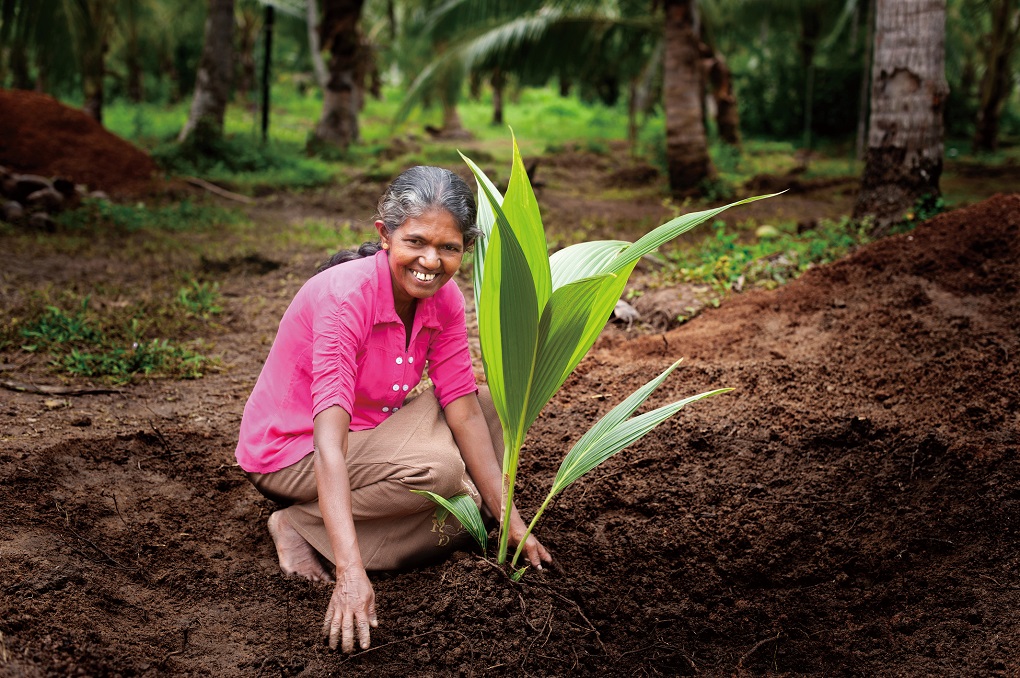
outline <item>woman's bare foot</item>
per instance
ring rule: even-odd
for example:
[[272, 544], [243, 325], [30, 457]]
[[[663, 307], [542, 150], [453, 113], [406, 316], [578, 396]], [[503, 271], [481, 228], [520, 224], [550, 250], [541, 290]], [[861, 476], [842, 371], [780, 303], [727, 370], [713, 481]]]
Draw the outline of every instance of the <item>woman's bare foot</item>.
[[314, 548], [294, 529], [282, 511], [277, 511], [270, 516], [268, 522], [268, 528], [275, 544], [281, 570], [286, 574], [299, 576], [314, 582], [330, 582], [334, 580], [323, 567]]

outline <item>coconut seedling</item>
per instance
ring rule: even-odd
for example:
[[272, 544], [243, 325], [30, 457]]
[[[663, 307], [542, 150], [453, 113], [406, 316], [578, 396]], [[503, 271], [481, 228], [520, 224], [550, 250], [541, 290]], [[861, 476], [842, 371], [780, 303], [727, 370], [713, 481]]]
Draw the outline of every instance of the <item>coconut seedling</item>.
[[[615, 240], [578, 243], [549, 255], [538, 205], [514, 138], [511, 177], [504, 197], [475, 163], [462, 155], [479, 183], [478, 223], [483, 235], [475, 242], [474, 286], [484, 370], [504, 435], [503, 496], [497, 563], [505, 564], [508, 554], [508, 529], [520, 454], [526, 433], [540, 412], [592, 346], [610, 316], [639, 258], [730, 207], [769, 196], [751, 198], [726, 206], [680, 216], [660, 226], [633, 243]], [[690, 403], [732, 389], [715, 389], [630, 417], [679, 364], [679, 360], [610, 411], [577, 441], [564, 459], [547, 496], [528, 528], [529, 535], [554, 497], [579, 478]], [[488, 537], [474, 501], [425, 493], [457, 517], [485, 551]], [[523, 548], [523, 539], [510, 562], [514, 568]]]

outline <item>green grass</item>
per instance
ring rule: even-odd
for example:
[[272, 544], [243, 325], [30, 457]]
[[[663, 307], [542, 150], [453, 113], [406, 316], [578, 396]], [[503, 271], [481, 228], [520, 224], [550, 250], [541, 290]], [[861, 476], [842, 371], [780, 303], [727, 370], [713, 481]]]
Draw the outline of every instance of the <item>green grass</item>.
[[127, 231], [149, 229], [175, 232], [207, 230], [227, 224], [241, 223], [245, 219], [241, 213], [212, 204], [196, 203], [186, 199], [173, 203], [157, 206], [148, 206], [143, 203], [121, 204], [103, 199], [85, 198], [79, 207], [59, 214], [55, 219], [58, 224], [70, 230], [84, 231], [98, 227], [110, 227]]
[[104, 378], [114, 383], [125, 383], [138, 376], [168, 376], [182, 378], [198, 378], [215, 361], [189, 348], [165, 339], [145, 339], [142, 321], [137, 316], [124, 325], [118, 326], [112, 317], [89, 312], [89, 297], [84, 297], [74, 310], [66, 311], [56, 306], [47, 306], [39, 317], [22, 325], [19, 333], [23, 342], [22, 349], [27, 352], [48, 354], [52, 366], [71, 375]]

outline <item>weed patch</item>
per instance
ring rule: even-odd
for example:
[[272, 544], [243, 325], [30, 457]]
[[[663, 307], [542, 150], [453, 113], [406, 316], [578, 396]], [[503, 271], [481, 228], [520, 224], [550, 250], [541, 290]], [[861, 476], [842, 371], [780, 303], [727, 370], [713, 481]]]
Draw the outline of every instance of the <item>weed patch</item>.
[[56, 218], [58, 224], [70, 230], [86, 230], [99, 226], [104, 226], [129, 231], [149, 229], [177, 232], [197, 230], [208, 230], [217, 226], [235, 224], [245, 220], [240, 212], [223, 208], [212, 204], [196, 203], [186, 199], [179, 202], [162, 206], [150, 207], [142, 203], [132, 204], [120, 204], [102, 199], [85, 199], [79, 207], [60, 214]]
[[65, 311], [55, 306], [48, 306], [39, 318], [21, 327], [22, 350], [35, 353], [49, 353], [51, 365], [71, 375], [91, 377], [104, 377], [115, 383], [129, 382], [137, 375], [197, 378], [213, 363], [212, 359], [165, 339], [145, 339], [138, 319], [133, 317], [127, 327], [106, 326], [88, 310], [89, 297], [85, 297], [74, 311]]

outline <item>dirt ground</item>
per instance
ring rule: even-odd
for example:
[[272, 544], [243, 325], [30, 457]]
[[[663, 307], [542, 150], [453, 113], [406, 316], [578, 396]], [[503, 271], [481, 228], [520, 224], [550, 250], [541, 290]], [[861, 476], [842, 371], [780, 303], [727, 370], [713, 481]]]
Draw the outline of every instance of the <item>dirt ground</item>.
[[[477, 553], [461, 553], [438, 565], [413, 571], [373, 574], [381, 621], [370, 650], [349, 657], [327, 650], [317, 638], [331, 587], [281, 577], [264, 523], [274, 507], [247, 483], [232, 459], [240, 415], [288, 300], [314, 268], [318, 253], [267, 251], [200, 265], [221, 284], [226, 309], [213, 338], [224, 368], [196, 381], [146, 380], [111, 393], [56, 397], [0, 390], [0, 592], [0, 676], [675, 675], [1020, 676], [1020, 194], [1004, 195], [939, 216], [908, 234], [884, 239], [775, 291], [747, 291], [668, 333], [611, 325], [532, 428], [520, 471], [519, 506], [529, 515], [543, 497], [565, 451], [602, 413], [681, 355], [687, 359], [649, 404], [729, 385], [736, 391], [692, 406], [567, 490], [538, 529], [557, 566], [516, 583]], [[1, 299], [46, 284], [103, 294], [103, 285], [171, 274], [177, 261], [154, 267], [120, 261], [112, 239], [72, 256], [20, 253], [5, 264]], [[264, 200], [251, 213], [260, 225], [320, 212], [363, 219], [379, 186], [353, 187], [322, 195]], [[842, 209], [850, 196], [806, 192], [776, 199], [780, 209], [814, 219]], [[43, 364], [11, 349], [0, 355], [0, 378], [54, 384], [60, 380]], [[578, 220], [579, 198], [550, 191], [539, 195], [550, 222]], [[628, 218], [659, 220], [661, 207], [633, 204]]]

